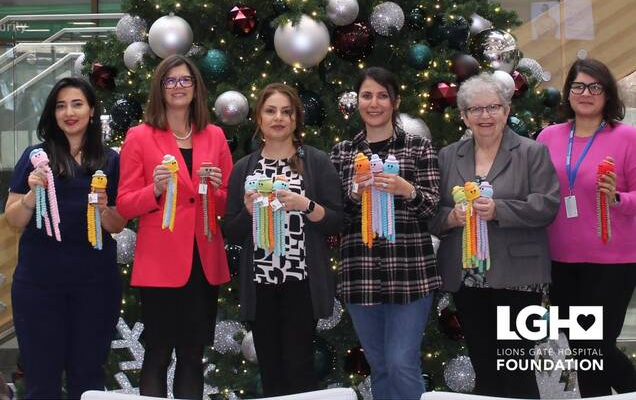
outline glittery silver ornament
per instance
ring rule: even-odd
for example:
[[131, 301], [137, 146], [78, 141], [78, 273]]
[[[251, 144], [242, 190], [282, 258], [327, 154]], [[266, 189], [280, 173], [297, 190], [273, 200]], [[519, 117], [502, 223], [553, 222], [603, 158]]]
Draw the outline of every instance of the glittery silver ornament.
[[228, 395], [227, 399], [230, 400], [241, 400], [241, 399], [236, 393], [232, 392], [231, 391]]
[[195, 58], [199, 58], [203, 56], [206, 52], [206, 48], [201, 45], [197, 44], [193, 44], [186, 54], [187, 57]]
[[241, 352], [244, 358], [249, 361], [253, 363], [258, 363], [254, 342], [252, 331], [248, 331], [244, 336], [241, 345]]
[[324, 23], [313, 19], [306, 15], [302, 15], [299, 22], [293, 26], [291, 22], [278, 26], [275, 32], [274, 39], [274, 45], [277, 55], [286, 63], [291, 66], [307, 68], [312, 67], [320, 63], [327, 55], [330, 44], [330, 38], [328, 30]]
[[431, 133], [429, 128], [426, 123], [422, 119], [410, 116], [409, 114], [404, 113], [400, 113], [397, 122], [402, 128], [406, 133], [417, 136], [421, 136], [426, 138], [431, 139]]
[[124, 228], [121, 232], [113, 235], [113, 237], [117, 242], [117, 262], [120, 264], [128, 264], [132, 262], [134, 257], [134, 253], [136, 240], [136, 233], [130, 229]]
[[526, 77], [531, 79], [535, 84], [540, 83], [543, 79], [543, 69], [539, 62], [534, 59], [530, 58], [521, 58], [517, 66], [517, 70], [525, 75]]
[[359, 5], [357, 0], [329, 0], [326, 9], [328, 19], [337, 26], [344, 26], [353, 23], [357, 17], [359, 12]]
[[132, 16], [126, 13], [118, 22], [116, 26], [116, 36], [121, 43], [130, 44], [134, 42], [143, 41], [145, 38], [147, 26], [146, 22], [138, 16]]
[[228, 125], [237, 125], [243, 122], [247, 118], [249, 111], [249, 105], [246, 97], [238, 91], [227, 91], [218, 96], [213, 107], [216, 115], [223, 124]]
[[209, 399], [211, 395], [215, 395], [219, 393], [219, 389], [218, 386], [214, 386], [214, 387], [205, 382], [205, 381], [209, 374], [211, 374], [216, 368], [215, 364], [209, 363], [205, 367], [203, 375], [204, 379], [204, 384], [203, 399]]
[[374, 8], [369, 20], [372, 27], [377, 33], [383, 36], [392, 36], [401, 30], [404, 24], [405, 18], [402, 8], [397, 4], [393, 2], [384, 2], [374, 7]]
[[215, 329], [214, 350], [222, 354], [230, 353], [237, 354], [241, 353], [241, 345], [235, 337], [240, 333], [245, 331], [243, 324], [237, 321], [226, 320], [217, 322]]
[[479, 60], [481, 64], [492, 69], [504, 71], [511, 74], [520, 60], [521, 54], [518, 48], [516, 41], [512, 35], [505, 31], [497, 29], [487, 29], [473, 36], [470, 45], [470, 50], [472, 55]]
[[73, 71], [76, 76], [80, 76], [83, 75], [82, 70], [83, 64], [85, 60], [85, 54], [81, 53], [74, 62]]
[[110, 127], [110, 123], [111, 119], [110, 115], [102, 115], [101, 114], [100, 119], [102, 138], [102, 142], [104, 143], [108, 142], [111, 138], [112, 134], [112, 128]]
[[128, 46], [125, 50], [123, 55], [124, 63], [129, 70], [135, 71], [142, 62], [143, 60], [143, 56], [147, 54], [151, 54], [151, 50], [149, 45], [144, 42], [134, 42]]
[[317, 325], [317, 330], [321, 331], [333, 329], [340, 321], [344, 311], [342, 305], [338, 299], [334, 299], [334, 304], [332, 313], [331, 317], [319, 319]]
[[544, 71], [542, 75], [542, 80], [546, 82], [549, 82], [552, 78], [551, 72], [547, 71]]
[[191, 26], [182, 18], [171, 14], [157, 19], [152, 25], [149, 31], [148, 38], [149, 44], [152, 50], [158, 57], [163, 58], [173, 54], [184, 54], [190, 49], [193, 38], [193, 34]]
[[360, 395], [361, 395], [363, 400], [373, 400], [372, 390], [371, 385], [371, 376], [367, 376], [358, 386], [358, 391]]
[[439, 298], [438, 300], [437, 307], [436, 307], [438, 315], [441, 315], [442, 311], [448, 307], [449, 307], [450, 303], [450, 295], [448, 292], [444, 292]]
[[586, 59], [588, 56], [588, 50], [583, 48], [582, 48], [577, 51], [577, 58], [581, 60]]
[[497, 70], [492, 73], [494, 79], [498, 81], [504, 87], [505, 91], [506, 100], [511, 100], [514, 94], [515, 90], [515, 82], [512, 76], [508, 73], [500, 70]]
[[342, 113], [345, 119], [347, 119], [354, 113], [357, 108], [357, 94], [354, 90], [349, 92], [345, 92], [341, 94], [338, 98], [338, 108]]
[[470, 393], [474, 389], [475, 383], [475, 373], [471, 362], [469, 356], [459, 356], [452, 359], [444, 366], [444, 378], [447, 385], [453, 392]]
[[[128, 349], [133, 358], [133, 361], [124, 361], [119, 363], [119, 367], [121, 371], [128, 371], [141, 369], [143, 363], [145, 350], [139, 340], [144, 327], [143, 323], [137, 321], [131, 330], [123, 318], [120, 317], [116, 326], [117, 331], [122, 339], [113, 340], [111, 343], [111, 349]], [[114, 376], [121, 389], [114, 392], [139, 395], [139, 389], [132, 386], [127, 376], [124, 372], [118, 372]]]
[[492, 24], [490, 21], [475, 13], [470, 16], [470, 34], [475, 35], [487, 29], [492, 28]]
[[441, 242], [440, 240], [437, 236], [433, 235], [431, 235], [431, 238], [434, 251], [434, 254], [437, 255], [437, 252], [439, 248]]

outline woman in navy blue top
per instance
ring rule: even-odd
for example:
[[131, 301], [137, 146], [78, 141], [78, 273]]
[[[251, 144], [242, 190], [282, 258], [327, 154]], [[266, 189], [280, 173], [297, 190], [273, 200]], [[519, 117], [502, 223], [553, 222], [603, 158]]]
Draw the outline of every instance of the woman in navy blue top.
[[[26, 383], [25, 398], [60, 398], [63, 372], [66, 377], [67, 398], [79, 398], [85, 390], [104, 390], [103, 370], [118, 317], [121, 294], [121, 286], [116, 260], [116, 244], [109, 233], [121, 232], [126, 222], [114, 208], [119, 175], [118, 153], [102, 145], [95, 94], [87, 81], [75, 78], [64, 78], [55, 85], [48, 97], [37, 129], [38, 137], [43, 143], [27, 148], [16, 165], [5, 210], [9, 224], [24, 231], [20, 239], [18, 263], [14, 275], [12, 290], [13, 316]], [[43, 167], [33, 168], [29, 156], [34, 148], [42, 148], [48, 155], [56, 189], [60, 218], [61, 241], [47, 235], [44, 229], [37, 229], [35, 219], [35, 186], [46, 186], [47, 180]], [[87, 206], [92, 174], [97, 170], [103, 170], [108, 180], [106, 191], [98, 194], [97, 208], [100, 212], [103, 231], [103, 250], [94, 249], [87, 237]]]

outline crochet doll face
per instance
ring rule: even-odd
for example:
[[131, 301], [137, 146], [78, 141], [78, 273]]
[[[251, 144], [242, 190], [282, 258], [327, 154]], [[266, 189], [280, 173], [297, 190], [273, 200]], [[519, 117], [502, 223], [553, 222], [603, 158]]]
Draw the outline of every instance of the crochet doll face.
[[355, 160], [354, 164], [354, 168], [356, 172], [356, 174], [367, 174], [371, 172], [371, 169], [369, 159], [362, 153], [358, 153]]
[[480, 197], [480, 193], [478, 185], [474, 182], [467, 182], [464, 187], [465, 194], [468, 201], [472, 201]]
[[251, 175], [247, 177], [245, 184], [245, 190], [248, 191], [250, 190], [257, 191], [258, 187], [258, 182], [259, 178], [255, 175]]
[[41, 149], [34, 149], [30, 154], [30, 159], [32, 164], [35, 168], [46, 165], [49, 163], [48, 155]]
[[178, 171], [178, 163], [175, 157], [171, 155], [165, 155], [162, 164], [168, 168], [171, 172], [175, 172]]
[[92, 177], [91, 183], [91, 187], [95, 189], [105, 189], [107, 186], [107, 178], [105, 174], [101, 170], [97, 170], [93, 176]]
[[273, 189], [273, 184], [271, 179], [266, 177], [259, 179], [258, 184], [258, 192], [261, 193], [271, 193]]
[[281, 190], [288, 190], [289, 188], [289, 184], [287, 179], [285, 176], [281, 176], [279, 175], [278, 177], [277, 175], [273, 184], [273, 189], [274, 191]]
[[466, 197], [465, 192], [463, 187], [459, 186], [454, 186], [452, 190], [452, 195], [455, 202], [456, 203], [466, 202]]
[[370, 159], [371, 171], [374, 173], [379, 173], [383, 171], [383, 163], [379, 156], [377, 154], [373, 154], [371, 160]]
[[493, 189], [492, 185], [485, 181], [479, 185], [480, 195], [483, 197], [492, 198], [493, 196]]
[[395, 174], [399, 173], [399, 163], [393, 155], [389, 155], [384, 163], [384, 173]]

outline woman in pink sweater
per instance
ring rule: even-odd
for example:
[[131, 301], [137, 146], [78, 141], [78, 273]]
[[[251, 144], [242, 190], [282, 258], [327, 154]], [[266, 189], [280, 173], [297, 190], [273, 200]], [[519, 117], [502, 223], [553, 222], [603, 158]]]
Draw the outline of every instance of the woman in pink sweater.
[[[577, 60], [570, 69], [564, 87], [563, 110], [570, 121], [543, 129], [537, 140], [548, 147], [561, 184], [561, 205], [555, 221], [549, 228], [550, 253], [553, 260], [551, 296], [552, 305], [558, 306], [561, 319], [568, 316], [569, 306], [603, 306], [603, 340], [570, 340], [570, 348], [585, 352], [577, 358], [603, 360], [603, 371], [578, 371], [580, 390], [582, 397], [610, 395], [613, 387], [618, 393], [636, 391], [636, 371], [630, 361], [615, 345], [622, 328], [627, 307], [636, 286], [636, 246], [633, 241], [636, 236], [636, 128], [618, 122], [624, 118], [624, 106], [619, 98], [616, 83], [611, 73], [603, 63], [593, 59]], [[610, 206], [611, 233], [606, 244], [598, 234], [597, 190], [605, 195]], [[614, 164], [615, 173], [609, 173], [597, 178], [598, 164], [605, 160]]]

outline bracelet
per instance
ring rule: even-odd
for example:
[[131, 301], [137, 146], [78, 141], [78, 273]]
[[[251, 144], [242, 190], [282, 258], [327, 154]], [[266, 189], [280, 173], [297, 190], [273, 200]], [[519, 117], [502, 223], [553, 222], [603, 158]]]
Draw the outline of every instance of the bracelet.
[[32, 207], [26, 204], [25, 199], [24, 201], [25, 196], [22, 196], [20, 202], [24, 208], [29, 209], [27, 210], [34, 211], [35, 209], [35, 207]]

